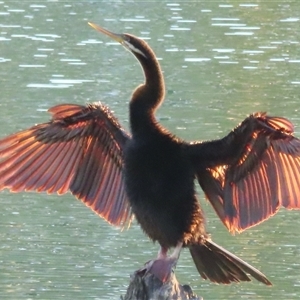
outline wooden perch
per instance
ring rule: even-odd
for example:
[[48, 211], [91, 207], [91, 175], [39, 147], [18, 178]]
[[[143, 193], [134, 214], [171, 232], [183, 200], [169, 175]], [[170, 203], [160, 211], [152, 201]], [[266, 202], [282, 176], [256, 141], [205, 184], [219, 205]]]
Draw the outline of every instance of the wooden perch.
[[163, 283], [157, 278], [153, 275], [149, 273], [141, 272], [136, 272], [132, 275], [130, 283], [125, 296], [120, 298], [123, 300], [203, 300], [203, 298], [198, 296], [194, 294], [190, 286], [186, 285], [182, 285], [178, 282], [174, 273], [172, 273], [170, 280], [164, 283]]

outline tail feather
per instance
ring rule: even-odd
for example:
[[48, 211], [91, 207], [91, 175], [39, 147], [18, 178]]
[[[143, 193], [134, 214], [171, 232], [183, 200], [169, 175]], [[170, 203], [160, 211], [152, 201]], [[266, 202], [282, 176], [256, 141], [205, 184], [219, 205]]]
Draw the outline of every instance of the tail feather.
[[215, 243], [209, 240], [204, 241], [206, 242], [200, 244], [196, 244], [189, 246], [190, 252], [199, 273], [204, 279], [208, 279], [213, 282], [227, 284], [233, 282], [248, 281], [252, 281], [248, 275], [249, 274], [259, 281], [267, 285], [272, 285], [272, 283], [268, 280], [264, 274], [244, 261]]

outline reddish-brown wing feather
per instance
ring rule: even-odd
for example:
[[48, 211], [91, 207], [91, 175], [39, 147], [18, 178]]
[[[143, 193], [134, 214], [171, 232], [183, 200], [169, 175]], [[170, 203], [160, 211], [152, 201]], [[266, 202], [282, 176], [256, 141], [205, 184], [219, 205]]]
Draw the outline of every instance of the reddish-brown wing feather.
[[[281, 206], [291, 209], [300, 209], [300, 140], [292, 136], [293, 130], [293, 125], [287, 120], [283, 118], [264, 116], [257, 118], [258, 124], [258, 128], [253, 136], [254, 141], [250, 151], [239, 167], [235, 166], [231, 166], [225, 175], [225, 185], [224, 189], [225, 211], [230, 212], [236, 211], [236, 213], [229, 213], [228, 216], [230, 230], [241, 231], [254, 225], [266, 219], [276, 213]], [[242, 169], [238, 173], [238, 168]]]
[[53, 115], [50, 122], [38, 125], [0, 140], [0, 189], [7, 188], [14, 192], [35, 190], [39, 192], [43, 192], [63, 194], [69, 191], [77, 197], [98, 214], [112, 224], [124, 226], [131, 220], [131, 211], [124, 188], [124, 181], [122, 173], [123, 167], [123, 150], [126, 142], [130, 137], [121, 127], [108, 108], [99, 103], [86, 106], [67, 104], [55, 106], [48, 110]]
[[[224, 217], [223, 221], [231, 232], [242, 231], [263, 221], [276, 213], [281, 206], [291, 209], [300, 209], [300, 140], [292, 136], [293, 130], [293, 126], [287, 119], [276, 117], [270, 117], [263, 114], [256, 114], [252, 120], [255, 120], [256, 124], [250, 138], [244, 148], [242, 153], [235, 163], [217, 167], [211, 174], [219, 183], [223, 190], [221, 194], [224, 207]], [[239, 135], [237, 127], [236, 134]]]
[[[276, 140], [270, 141], [270, 146], [264, 153], [251, 172], [246, 175], [231, 181], [230, 175], [225, 182], [225, 192], [224, 196], [225, 202], [225, 211], [226, 209], [226, 204], [233, 207], [236, 212], [235, 214], [229, 214], [230, 230], [241, 231], [258, 223], [266, 219], [276, 213], [281, 205], [289, 209], [300, 209], [300, 141], [295, 138], [284, 140]], [[244, 191], [249, 190], [249, 195]], [[228, 211], [232, 211], [231, 207]]]

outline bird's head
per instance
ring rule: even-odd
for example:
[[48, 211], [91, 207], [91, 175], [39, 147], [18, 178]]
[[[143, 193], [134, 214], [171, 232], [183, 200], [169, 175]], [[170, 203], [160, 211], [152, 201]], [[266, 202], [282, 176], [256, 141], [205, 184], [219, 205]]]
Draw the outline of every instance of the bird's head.
[[136, 56], [139, 60], [144, 59], [148, 59], [147, 51], [144, 50], [148, 48], [149, 47], [145, 47], [146, 43], [141, 39], [136, 37], [129, 34], [120, 34], [114, 33], [97, 25], [97, 24], [91, 22], [87, 23], [93, 28], [98, 31], [110, 37], [114, 40], [118, 42], [122, 45], [129, 51]]

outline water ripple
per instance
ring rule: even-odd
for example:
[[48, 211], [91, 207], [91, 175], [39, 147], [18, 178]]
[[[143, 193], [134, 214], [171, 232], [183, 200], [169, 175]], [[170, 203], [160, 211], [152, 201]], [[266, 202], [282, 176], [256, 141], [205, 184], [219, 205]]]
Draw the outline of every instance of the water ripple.
[[79, 84], [89, 82], [94, 82], [94, 80], [80, 79], [50, 79], [50, 82], [54, 84]]
[[246, 26], [246, 24], [240, 23], [213, 23], [210, 25], [214, 26], [225, 27], [225, 26], [230, 27], [239, 27]]
[[120, 19], [120, 21], [125, 22], [150, 22], [150, 21], [149, 19], [135, 18], [124, 18]]
[[3, 57], [0, 57], [0, 63], [7, 62], [11, 61], [11, 59], [7, 59]]
[[240, 32], [233, 32], [225, 33], [225, 35], [229, 35], [228, 36], [230, 35], [241, 36], [249, 36], [255, 34], [252, 32], [242, 31]]
[[84, 40], [76, 44], [82, 46], [84, 45], [91, 44], [101, 44], [104, 42], [94, 39], [87, 39], [89, 40]]
[[185, 58], [184, 61], [189, 62], [204, 62], [209, 61], [212, 59], [208, 58]]
[[28, 84], [27, 87], [32, 88], [54, 88], [59, 89], [68, 88], [74, 86], [71, 84], [47, 84], [31, 83], [33, 84]]
[[235, 49], [228, 48], [227, 50], [226, 48], [222, 49], [224, 48], [218, 49], [214, 48], [216, 49], [212, 49], [212, 51], [220, 53], [230, 53], [235, 52]]
[[192, 29], [185, 27], [181, 27], [174, 25], [172, 25], [170, 29], [170, 30], [183, 31], [188, 31]]
[[250, 8], [254, 7], [258, 7], [258, 4], [241, 4], [238, 6], [243, 7], [252, 7]]
[[299, 18], [293, 17], [288, 17], [290, 18], [282, 19], [281, 18], [280, 22], [296, 22], [300, 20]]
[[31, 64], [20, 64], [19, 67], [26, 68], [44, 68], [45, 66], [46, 65]]
[[48, 6], [42, 5], [33, 4], [28, 7], [32, 8], [45, 8]]

